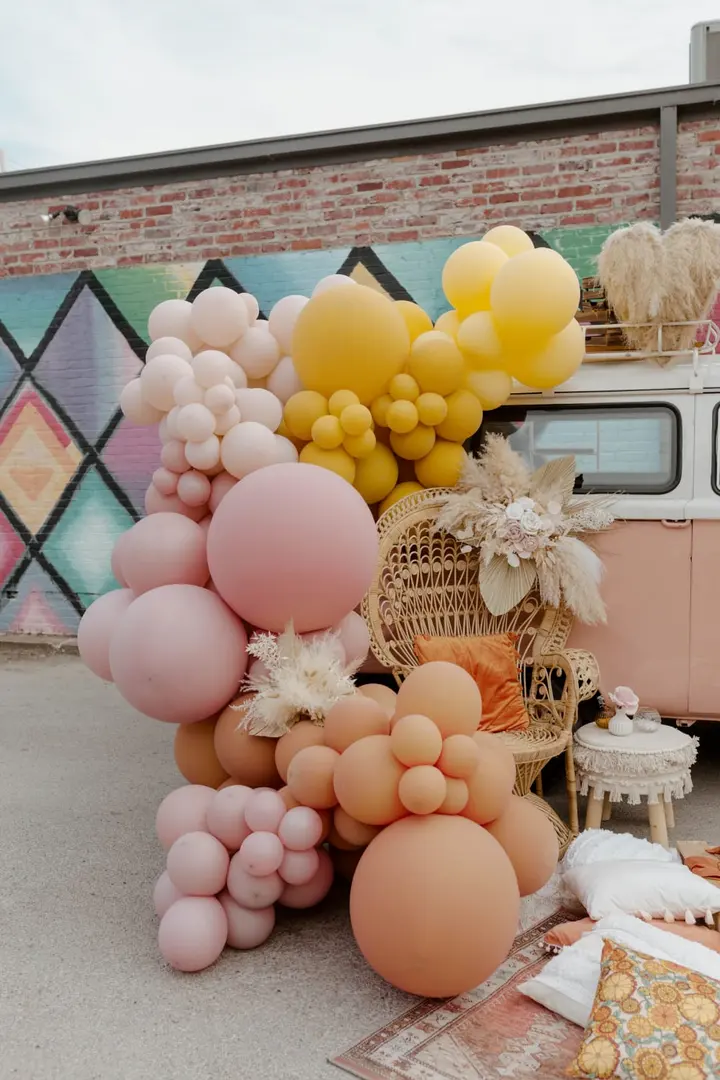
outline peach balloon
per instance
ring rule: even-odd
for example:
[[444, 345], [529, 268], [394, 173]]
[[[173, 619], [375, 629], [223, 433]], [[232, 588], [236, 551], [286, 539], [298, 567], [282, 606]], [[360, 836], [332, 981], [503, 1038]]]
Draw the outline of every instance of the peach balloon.
[[163, 496], [151, 482], [146, 492], [144, 502], [147, 515], [154, 515], [162, 513], [180, 514], [197, 522], [206, 515], [206, 507], [188, 507], [177, 495]]
[[433, 661], [416, 667], [402, 684], [398, 692], [395, 719], [412, 714], [426, 715], [435, 722], [444, 738], [456, 734], [472, 735], [477, 729], [481, 720], [482, 704], [479, 688], [469, 673], [454, 664], [442, 661]]
[[250, 327], [247, 331], [229, 350], [229, 355], [233, 361], [241, 367], [249, 378], [258, 379], [268, 376], [277, 365], [280, 359], [280, 348], [277, 341], [264, 324]]
[[77, 644], [79, 653], [86, 666], [98, 677], [108, 682], [113, 681], [109, 658], [111, 639], [122, 617], [128, 610], [135, 597], [130, 589], [125, 588], [108, 592], [94, 600], [86, 610], [79, 623], [77, 634]]
[[[244, 816], [246, 805], [253, 790], [230, 779], [225, 787], [221, 787], [209, 804], [206, 817], [207, 828], [211, 834], [224, 844], [228, 851], [234, 852], [238, 850], [250, 832]], [[193, 725], [187, 730], [191, 731], [200, 725]]]
[[393, 753], [400, 763], [408, 767], [424, 765], [433, 766], [437, 762], [443, 748], [443, 741], [438, 726], [426, 716], [410, 714], [401, 718], [394, 724], [391, 734], [391, 745]]
[[[280, 778], [275, 765], [276, 739], [252, 735], [238, 728], [243, 713], [228, 705], [219, 716], [215, 731], [215, 750], [222, 765], [232, 777], [252, 788], [267, 786], [275, 788], [280, 786]], [[244, 696], [240, 696], [232, 705], [243, 702]]]
[[161, 495], [168, 496], [175, 494], [177, 490], [179, 476], [162, 466], [154, 471], [152, 478], [152, 483], [156, 489]]
[[184, 972], [200, 971], [214, 963], [220, 956], [227, 942], [228, 924], [222, 905], [213, 897], [182, 897], [169, 908], [161, 921], [158, 934], [158, 943], [161, 954], [171, 967]]
[[170, 879], [177, 889], [185, 895], [214, 895], [223, 889], [226, 882], [229, 864], [229, 855], [223, 844], [208, 832], [198, 831], [185, 834], [177, 839], [167, 854], [167, 871]]
[[397, 693], [383, 684], [377, 683], [367, 683], [359, 688], [359, 693], [376, 701], [383, 709], [390, 719], [394, 714], [397, 702]]
[[371, 735], [387, 735], [389, 731], [389, 722], [386, 714], [379, 704], [366, 696], [356, 694], [341, 699], [329, 710], [325, 718], [324, 729], [324, 738], [326, 744], [341, 753], [358, 740]]
[[513, 756], [499, 740], [498, 736], [487, 733], [475, 733], [474, 740], [480, 749], [480, 758], [476, 768], [472, 775], [467, 781], [469, 792], [469, 801], [462, 812], [464, 816], [482, 825], [494, 820], [500, 816], [509, 803], [515, 783], [516, 769]]
[[[193, 305], [189, 301], [181, 299], [171, 299], [162, 302], [156, 306], [150, 314], [148, 321], [149, 337], [154, 344], [163, 337], [178, 339], [186, 345], [193, 351], [201, 344], [201, 340], [192, 330], [190, 325]], [[176, 352], [176, 346], [170, 346], [167, 352]]]
[[123, 549], [123, 569], [130, 588], [138, 595], [163, 585], [182, 584], [204, 586], [209, 576], [206, 552], [206, 538], [200, 526], [188, 518], [175, 513], [158, 513], [137, 522], [128, 532]]
[[283, 891], [285, 884], [277, 872], [260, 877], [252, 875], [245, 869], [240, 860], [240, 851], [231, 858], [227, 881], [227, 890], [236, 903], [243, 907], [253, 910], [265, 908], [275, 903], [279, 898]]
[[287, 776], [287, 784], [292, 794], [301, 804], [318, 810], [332, 808], [337, 802], [333, 783], [336, 766], [340, 759], [340, 755], [332, 747], [319, 745], [306, 747], [294, 755], [288, 767]]
[[140, 377], [132, 379], [122, 390], [119, 399], [119, 404], [122, 412], [131, 424], [142, 427], [149, 427], [162, 422], [164, 414], [162, 410], [156, 408], [148, 403], [143, 396], [143, 392]]
[[469, 799], [469, 791], [467, 783], [463, 780], [446, 776], [446, 796], [437, 813], [446, 814], [460, 814], [465, 808]]
[[217, 475], [223, 471], [220, 462], [220, 442], [217, 433], [200, 442], [188, 442], [185, 446], [184, 452], [188, 465], [210, 477]]
[[238, 479], [242, 479], [257, 471], [273, 465], [275, 461], [276, 446], [273, 432], [266, 426], [255, 421], [250, 420], [236, 425], [224, 436], [221, 446], [221, 460], [225, 470]]
[[301, 295], [288, 295], [279, 300], [271, 309], [268, 321], [270, 332], [278, 342], [282, 352], [286, 355], [292, 355], [292, 341], [295, 325], [300, 313], [308, 302], [308, 298]]
[[319, 863], [317, 871], [310, 881], [302, 885], [296, 885], [286, 884], [279, 898], [279, 903], [283, 906], [294, 909], [307, 909], [321, 902], [330, 890], [334, 876], [333, 864], [327, 852], [321, 848], [318, 852]]
[[238, 295], [244, 304], [248, 315], [249, 323], [251, 325], [258, 319], [260, 312], [259, 304], [256, 298], [251, 294], [247, 292], [240, 292]]
[[214, 733], [216, 717], [193, 724], [180, 724], [176, 732], [174, 742], [174, 755], [176, 764], [182, 776], [190, 783], [217, 788], [230, 777], [219, 761], [214, 746]]
[[507, 956], [517, 932], [520, 898], [513, 868], [500, 845], [484, 829], [461, 817], [433, 815], [425, 817], [410, 817], [389, 826], [376, 837], [361, 857], [350, 888], [350, 916], [356, 943], [372, 968], [396, 988], [421, 997], [450, 998], [465, 993], [486, 980]]
[[297, 373], [290, 356], [283, 356], [267, 378], [267, 389], [277, 397], [283, 405], [296, 393], [304, 389]]
[[167, 871], [163, 871], [156, 883], [153, 894], [153, 901], [156, 914], [161, 919], [174, 902], [184, 896], [175, 886], [168, 875]]
[[550, 819], [535, 805], [527, 799], [513, 794], [500, 817], [486, 826], [487, 831], [500, 843], [511, 862], [515, 871], [521, 896], [528, 896], [538, 891], [549, 881], [556, 869], [559, 857], [559, 848], [557, 835]]
[[217, 897], [227, 916], [228, 928], [227, 944], [231, 948], [242, 950], [249, 950], [257, 947], [262, 944], [270, 937], [275, 925], [275, 910], [273, 906], [257, 909], [249, 909], [240, 906], [226, 890]]
[[180, 836], [192, 832], [207, 830], [207, 814], [210, 804], [216, 793], [213, 788], [201, 785], [191, 785], [181, 787], [169, 793], [160, 804], [156, 816], [156, 832], [163, 849], [168, 850]]
[[164, 444], [161, 450], [160, 459], [163, 466], [173, 472], [179, 474], [186, 471], [190, 467], [185, 456], [185, 446], [180, 440], [172, 439]]
[[220, 503], [224, 497], [237, 483], [237, 479], [224, 471], [213, 478], [211, 484], [211, 492], [208, 505], [211, 513], [215, 513]]
[[356, 670], [366, 661], [370, 648], [370, 635], [364, 619], [357, 612], [351, 611], [334, 628], [339, 634], [340, 642], [343, 647], [348, 667], [352, 671]]
[[335, 770], [334, 783], [337, 801], [351, 818], [368, 825], [387, 825], [405, 815], [405, 811], [398, 794], [398, 784], [405, 770], [392, 753], [390, 735], [372, 735], [355, 742], [341, 755]]
[[[302, 806], [294, 797], [287, 786], [279, 789], [279, 793], [283, 800], [288, 811]], [[303, 807], [303, 809], [309, 809], [304, 807]]]
[[312, 746], [320, 746], [325, 744], [325, 737], [324, 728], [309, 721], [298, 721], [288, 732], [277, 740], [275, 751], [275, 763], [280, 776], [287, 784], [288, 769], [292, 758], [302, 749]]
[[358, 848], [367, 846], [380, 831], [378, 827], [365, 824], [354, 819], [340, 806], [334, 809], [333, 820], [333, 826], [335, 831], [346, 843]]
[[434, 814], [441, 807], [447, 795], [447, 787], [445, 778], [438, 768], [430, 765], [419, 765], [407, 770], [400, 779], [398, 791], [400, 799], [403, 805], [410, 813], [422, 815]]
[[472, 737], [465, 735], [453, 735], [444, 740], [441, 754], [437, 764], [439, 769], [447, 776], [466, 780], [471, 777], [478, 765], [480, 758], [480, 749]]
[[177, 483], [177, 495], [185, 504], [192, 507], [203, 506], [207, 504], [211, 494], [211, 486], [209, 478], [196, 470], [190, 470], [179, 477]]
[[192, 368], [188, 362], [180, 357], [170, 354], [156, 356], [144, 365], [140, 376], [140, 386], [143, 400], [154, 408], [161, 411], [166, 412], [174, 407], [174, 387], [183, 377], [192, 377]]
[[330, 846], [338, 850], [351, 851], [356, 851], [361, 850], [362, 846], [358, 844], [345, 840], [338, 832], [333, 824], [328, 835], [328, 842]]
[[249, 320], [246, 304], [238, 293], [224, 286], [215, 286], [200, 292], [193, 302], [190, 318], [190, 328], [202, 341], [215, 348], [224, 348], [229, 346], [239, 338], [248, 330]]

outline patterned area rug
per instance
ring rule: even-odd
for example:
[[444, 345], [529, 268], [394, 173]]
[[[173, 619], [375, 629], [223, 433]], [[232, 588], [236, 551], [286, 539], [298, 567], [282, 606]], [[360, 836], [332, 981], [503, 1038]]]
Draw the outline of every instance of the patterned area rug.
[[583, 1030], [524, 997], [516, 987], [535, 975], [549, 958], [542, 948], [543, 936], [555, 925], [577, 918], [578, 914], [561, 908], [521, 931], [508, 958], [489, 980], [469, 993], [447, 1002], [426, 1000], [331, 1062], [362, 1080], [526, 1080], [559, 1080], [580, 1047]]

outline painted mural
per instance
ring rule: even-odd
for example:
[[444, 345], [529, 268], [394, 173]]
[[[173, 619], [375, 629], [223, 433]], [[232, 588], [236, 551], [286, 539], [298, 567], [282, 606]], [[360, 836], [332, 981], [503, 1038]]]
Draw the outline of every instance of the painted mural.
[[[413, 299], [435, 319], [447, 308], [440, 286], [442, 268], [450, 253], [468, 237], [426, 242], [236, 258], [200, 264], [175, 264], [0, 280], [0, 633], [73, 635], [84, 610], [99, 595], [114, 587], [109, 558], [117, 537], [143, 514], [143, 496], [160, 456], [157, 432], [129, 425], [116, 407], [120, 390], [141, 368], [147, 344], [147, 317], [155, 305], [166, 298], [193, 296], [216, 281], [255, 294], [266, 313], [279, 298], [291, 293], [308, 293], [322, 276], [340, 271], [397, 299]], [[594, 260], [610, 228], [549, 230], [535, 241], [555, 247], [571, 262], [581, 277], [593, 274]]]

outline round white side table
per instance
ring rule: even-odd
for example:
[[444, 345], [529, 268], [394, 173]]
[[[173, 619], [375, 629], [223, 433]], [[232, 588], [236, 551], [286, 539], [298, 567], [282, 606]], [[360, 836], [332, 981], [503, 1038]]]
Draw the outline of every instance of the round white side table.
[[604, 820], [609, 820], [612, 803], [622, 802], [625, 797], [630, 805], [639, 805], [644, 797], [647, 801], [651, 840], [668, 848], [668, 827], [675, 827], [672, 800], [682, 798], [692, 790], [691, 768], [697, 757], [698, 739], [665, 724], [651, 734], [635, 731], [629, 736], [616, 736], [593, 723], [579, 728], [574, 735], [574, 759], [580, 794], [589, 796], [585, 828], [600, 828]]

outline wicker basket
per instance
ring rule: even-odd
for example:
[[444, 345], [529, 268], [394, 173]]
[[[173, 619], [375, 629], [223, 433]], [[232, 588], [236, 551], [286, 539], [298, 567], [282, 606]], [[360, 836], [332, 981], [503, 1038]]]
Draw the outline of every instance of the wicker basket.
[[586, 329], [586, 354], [605, 352], [625, 352], [629, 348], [623, 333], [617, 326], [617, 319], [607, 300], [604, 290], [596, 278], [590, 277], [582, 279], [580, 306], [576, 318]]

